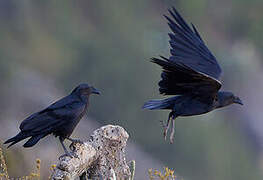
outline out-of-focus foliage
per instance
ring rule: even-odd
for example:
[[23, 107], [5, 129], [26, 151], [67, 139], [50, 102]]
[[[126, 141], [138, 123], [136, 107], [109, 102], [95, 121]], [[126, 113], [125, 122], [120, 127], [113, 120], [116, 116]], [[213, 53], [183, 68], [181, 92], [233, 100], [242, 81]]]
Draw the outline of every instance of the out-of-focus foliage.
[[[7, 166], [5, 160], [2, 150], [1, 146], [0, 148], [0, 179], [3, 180], [1, 179], [5, 180], [9, 180], [10, 178], [8, 172]], [[15, 179], [30, 180], [40, 180], [40, 175], [41, 161], [42, 160], [38, 159], [36, 161], [36, 172], [33, 172], [26, 176], [20, 177]], [[11, 179], [13, 179], [12, 177]]]
[[135, 160], [131, 160], [133, 161], [130, 161], [128, 165], [131, 173], [130, 180], [134, 180], [135, 174], [135, 169], [136, 165]]
[[5, 161], [5, 160], [2, 149], [0, 146], [0, 177], [3, 178], [9, 179], [9, 177], [6, 164]]
[[[129, 132], [131, 140], [140, 146], [153, 157], [170, 167], [174, 167], [177, 173], [185, 179], [204, 180], [229, 180], [262, 179], [261, 154], [262, 148], [250, 123], [257, 117], [256, 112], [251, 119], [246, 109], [250, 108], [258, 112], [262, 111], [259, 106], [253, 105], [252, 101], [260, 102], [261, 84], [260, 78], [255, 88], [255, 83], [251, 84], [255, 75], [260, 77], [262, 71], [263, 26], [262, 15], [263, 0], [196, 0], [192, 1], [182, 0], [150, 0], [78, 1], [29, 0], [25, 1], [6, 0], [0, 2], [0, 92], [1, 96], [0, 109], [1, 137], [6, 138], [16, 133], [19, 124], [23, 118], [32, 113], [55, 101], [59, 97], [45, 94], [47, 91], [51, 93], [58, 89], [65, 94], [70, 92], [72, 88], [81, 82], [87, 82], [101, 90], [102, 96], [91, 99], [88, 116], [104, 124], [112, 123], [121, 125]], [[169, 56], [168, 34], [169, 30], [165, 20], [162, 16], [170, 6], [175, 6], [186, 20], [195, 24], [207, 45], [217, 58], [224, 71], [223, 81], [225, 89], [230, 89], [242, 98], [245, 104], [244, 108], [234, 105], [205, 115], [187, 118], [178, 118], [177, 123], [177, 134], [175, 143], [171, 145], [163, 140], [161, 127], [159, 121], [167, 118], [169, 112], [141, 110], [142, 103], [153, 98], [163, 98], [158, 93], [158, 85], [161, 69], [148, 61], [151, 57], [160, 55]], [[20, 144], [7, 152], [7, 161], [10, 166], [9, 171], [12, 176], [19, 176], [32, 165], [24, 165], [27, 161], [24, 151], [34, 152], [41, 149], [24, 150]], [[51, 146], [58, 148], [52, 138], [40, 142], [49, 142], [44, 145], [47, 155], [52, 153], [47, 150]], [[145, 167], [145, 175], [150, 167]]]

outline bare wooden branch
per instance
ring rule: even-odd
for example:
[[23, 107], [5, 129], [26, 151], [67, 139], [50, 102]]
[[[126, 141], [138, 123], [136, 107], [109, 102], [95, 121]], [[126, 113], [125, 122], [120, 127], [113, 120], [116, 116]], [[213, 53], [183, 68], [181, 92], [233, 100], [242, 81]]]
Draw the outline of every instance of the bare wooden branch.
[[102, 179], [118, 179], [116, 180], [130, 179], [131, 175], [130, 169], [126, 162], [125, 155], [125, 149], [127, 140], [129, 137], [128, 133], [121, 126], [106, 125], [94, 131], [89, 141], [82, 144], [73, 144], [72, 152], [78, 157], [71, 157], [67, 156], [63, 157], [59, 160], [55, 169], [51, 177], [54, 180], [72, 180], [80, 176], [86, 171], [87, 176], [92, 177], [92, 179], [96, 179], [96, 177], [100, 177]]

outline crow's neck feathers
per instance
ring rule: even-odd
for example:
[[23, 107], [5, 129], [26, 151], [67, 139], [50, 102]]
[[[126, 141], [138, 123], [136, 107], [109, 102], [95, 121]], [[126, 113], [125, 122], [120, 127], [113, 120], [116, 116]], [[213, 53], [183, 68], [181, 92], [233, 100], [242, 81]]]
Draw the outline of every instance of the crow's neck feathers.
[[72, 93], [70, 94], [77, 96], [80, 100], [86, 104], [88, 104], [89, 100], [89, 95], [81, 93], [80, 91], [74, 91], [76, 90], [72, 91]]

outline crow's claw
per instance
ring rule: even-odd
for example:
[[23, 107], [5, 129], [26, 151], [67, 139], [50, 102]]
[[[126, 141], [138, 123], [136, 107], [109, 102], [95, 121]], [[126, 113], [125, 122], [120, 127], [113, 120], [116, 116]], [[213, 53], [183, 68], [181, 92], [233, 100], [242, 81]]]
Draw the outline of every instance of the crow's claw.
[[72, 143], [78, 144], [76, 143], [83, 144], [84, 144], [84, 142], [78, 139], [74, 139], [73, 141], [72, 139]]
[[69, 147], [70, 149], [70, 150], [74, 151], [75, 150], [74, 145], [77, 144], [84, 144], [84, 142], [80, 140], [76, 139], [70, 139], [71, 143], [72, 142]]
[[75, 151], [75, 146], [74, 148], [75, 143], [72, 142], [69, 146], [69, 148], [71, 151]]
[[[75, 145], [79, 143], [80, 142], [72, 142], [69, 147], [71, 151], [75, 151], [76, 150]], [[82, 142], [81, 144], [83, 144]]]
[[170, 136], [170, 144], [173, 144], [175, 138], [175, 134], [176, 128], [175, 119], [173, 119], [172, 122], [172, 128]]
[[174, 136], [170, 136], [170, 144], [173, 144], [175, 136], [174, 138]]
[[73, 156], [69, 153], [68, 153], [61, 155], [59, 158], [60, 161], [61, 159], [61, 158], [65, 157], [69, 156], [67, 157], [73, 158]]
[[67, 153], [60, 156], [59, 159], [60, 161], [61, 159], [61, 158], [65, 157], [69, 156], [67, 157], [74, 158], [79, 158], [77, 154], [73, 152], [69, 153]]
[[164, 129], [163, 132], [164, 139], [166, 140], [166, 139], [168, 128], [164, 121], [160, 121], [160, 123], [163, 129]]
[[164, 140], [166, 141], [168, 129], [167, 127], [164, 127], [164, 133], [163, 131]]

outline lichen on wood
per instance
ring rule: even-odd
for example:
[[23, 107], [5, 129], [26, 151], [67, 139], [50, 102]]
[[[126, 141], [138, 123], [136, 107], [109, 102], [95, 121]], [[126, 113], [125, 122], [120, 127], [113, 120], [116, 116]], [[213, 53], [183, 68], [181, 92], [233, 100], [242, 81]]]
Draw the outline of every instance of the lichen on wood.
[[122, 127], [118, 126], [110, 125], [106, 125], [94, 131], [90, 137], [90, 140], [82, 144], [78, 143], [71, 146], [72, 152], [73, 153], [78, 156], [73, 157], [66, 156], [59, 159], [51, 177], [54, 180], [58, 180], [62, 179], [68, 180], [72, 180], [80, 176], [84, 173], [86, 173], [86, 176], [93, 179], [118, 179], [116, 180], [130, 179], [132, 174], [126, 161], [125, 154], [126, 143], [129, 137], [128, 133]]

